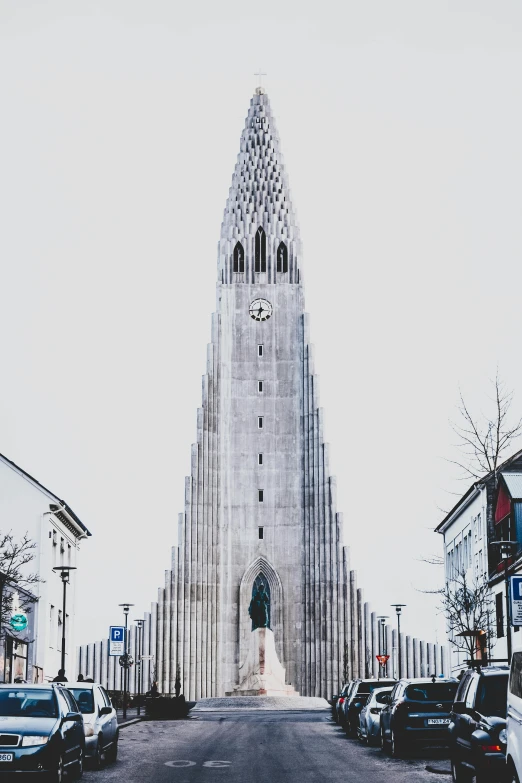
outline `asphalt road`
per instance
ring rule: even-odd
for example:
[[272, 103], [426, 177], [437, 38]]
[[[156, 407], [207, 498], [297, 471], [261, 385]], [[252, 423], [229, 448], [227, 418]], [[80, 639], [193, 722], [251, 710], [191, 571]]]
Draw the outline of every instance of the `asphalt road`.
[[392, 760], [378, 749], [364, 747], [358, 741], [348, 739], [342, 730], [333, 723], [328, 712], [293, 712], [277, 711], [237, 712], [228, 711], [220, 713], [199, 713], [184, 721], [146, 721], [123, 728], [120, 735], [119, 761], [98, 771], [87, 770], [84, 775], [84, 783], [172, 783], [279, 783], [327, 783], [349, 781], [375, 783], [433, 783], [450, 779], [427, 771], [425, 765], [446, 766], [442, 752], [411, 756], [403, 760]]

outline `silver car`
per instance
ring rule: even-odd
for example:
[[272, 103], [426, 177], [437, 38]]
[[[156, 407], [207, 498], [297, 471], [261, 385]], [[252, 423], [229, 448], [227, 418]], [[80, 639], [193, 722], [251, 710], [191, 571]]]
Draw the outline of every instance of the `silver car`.
[[383, 698], [386, 694], [390, 694], [393, 689], [392, 687], [382, 687], [374, 690], [369, 696], [359, 716], [359, 724], [358, 735], [361, 740], [369, 745], [374, 745], [379, 744], [380, 736], [380, 713], [385, 703]]
[[119, 731], [116, 711], [113, 706], [107, 691], [98, 683], [81, 681], [76, 683], [66, 683], [65, 686], [73, 695], [83, 716], [85, 736], [85, 759], [90, 759], [95, 769], [99, 769], [102, 764], [102, 757], [105, 756], [105, 761], [115, 761], [117, 757]]

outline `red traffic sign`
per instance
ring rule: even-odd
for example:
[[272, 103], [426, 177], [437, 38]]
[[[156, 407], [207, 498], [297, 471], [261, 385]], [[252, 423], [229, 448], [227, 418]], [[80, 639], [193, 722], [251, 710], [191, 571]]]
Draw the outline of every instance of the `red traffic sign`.
[[384, 667], [389, 659], [391, 657], [388, 655], [376, 655], [376, 658], [381, 666]]

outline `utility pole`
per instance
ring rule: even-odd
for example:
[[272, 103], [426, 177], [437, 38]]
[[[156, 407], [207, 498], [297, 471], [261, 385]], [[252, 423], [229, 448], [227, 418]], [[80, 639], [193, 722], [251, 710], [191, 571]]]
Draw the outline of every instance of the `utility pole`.
[[398, 666], [397, 679], [400, 679], [402, 675], [402, 653], [401, 648], [400, 625], [400, 620], [402, 608], [407, 606], [403, 604], [392, 604], [391, 606], [395, 608], [396, 610], [398, 629], [398, 637], [397, 641], [398, 649]]
[[72, 566], [58, 566], [53, 568], [53, 571], [59, 573], [62, 580], [63, 588], [62, 619], [61, 665], [61, 671], [63, 671], [63, 675], [65, 678], [65, 664], [66, 642], [66, 591], [67, 585], [70, 581], [70, 572], [77, 569]]
[[130, 608], [135, 604], [128, 603], [119, 604], [123, 609], [125, 619], [124, 648], [124, 657], [125, 664], [123, 667], [123, 683], [124, 687], [123, 700], [123, 721], [125, 721], [127, 717], [127, 703], [128, 681], [128, 662], [129, 658], [128, 641], [128, 615]]

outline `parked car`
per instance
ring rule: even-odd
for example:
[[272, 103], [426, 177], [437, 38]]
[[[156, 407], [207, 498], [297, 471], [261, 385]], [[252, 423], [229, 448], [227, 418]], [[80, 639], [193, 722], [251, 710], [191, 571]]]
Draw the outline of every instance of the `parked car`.
[[45, 779], [58, 783], [62, 783], [65, 771], [70, 772], [69, 779], [78, 779], [82, 777], [85, 742], [83, 720], [73, 696], [59, 683], [43, 684], [0, 684], [0, 715], [1, 725], [0, 780], [17, 778], [19, 773], [42, 773]]
[[507, 774], [508, 780], [518, 783], [522, 780], [522, 652], [515, 652], [512, 656], [507, 697], [507, 725], [506, 732], [507, 746], [506, 750], [507, 764]]
[[454, 783], [467, 783], [473, 775], [476, 779], [476, 783], [502, 783], [506, 775], [506, 729], [507, 695], [509, 670], [508, 666], [488, 666], [467, 671], [461, 679], [450, 716], [451, 721], [449, 725], [451, 765]]
[[450, 715], [458, 685], [457, 679], [449, 678], [416, 678], [414, 679], [402, 679], [397, 683], [387, 698], [380, 716], [380, 740], [383, 751], [389, 748], [393, 757], [397, 757], [417, 743], [449, 745], [448, 726], [450, 722]]
[[115, 761], [117, 757], [119, 733], [116, 711], [106, 690], [98, 683], [83, 682], [67, 683], [66, 687], [73, 695], [83, 716], [85, 736], [85, 755], [97, 770], [101, 767], [103, 754], [107, 761]]
[[375, 689], [394, 685], [396, 681], [393, 679], [357, 679], [352, 682], [351, 687], [345, 698], [341, 707], [342, 715], [340, 712], [341, 722], [349, 737], [356, 737], [359, 725], [359, 715], [367, 698]]
[[377, 688], [369, 695], [360, 713], [358, 735], [360, 739], [370, 745], [379, 744], [380, 738], [380, 713], [386, 701], [383, 696], [392, 692], [392, 687]]
[[344, 715], [342, 708], [344, 702], [350, 690], [353, 685], [353, 680], [343, 686], [339, 694], [336, 698], [333, 708], [332, 714], [334, 721], [340, 725], [343, 725]]

